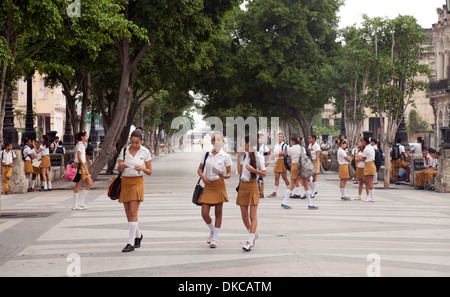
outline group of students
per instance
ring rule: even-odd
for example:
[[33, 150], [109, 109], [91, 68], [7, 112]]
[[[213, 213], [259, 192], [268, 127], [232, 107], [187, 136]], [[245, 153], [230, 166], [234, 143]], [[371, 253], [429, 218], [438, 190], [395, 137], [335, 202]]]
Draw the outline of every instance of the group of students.
[[432, 148], [427, 149], [422, 149], [422, 153], [424, 160], [425, 169], [422, 170], [415, 173], [416, 175], [416, 180], [417, 186], [414, 188], [418, 190], [426, 189], [430, 190], [434, 190], [434, 178], [438, 172], [438, 163], [440, 156], [440, 152], [439, 152]]
[[[51, 191], [52, 189], [50, 170], [51, 163], [49, 158], [51, 144], [47, 135], [42, 135], [39, 143], [34, 140], [26, 138], [24, 141], [25, 145], [22, 151], [22, 157], [24, 161], [24, 170], [26, 178], [27, 188], [28, 192], [34, 191], [35, 185], [35, 180], [37, 175], [40, 175], [42, 183], [41, 187], [41, 191]], [[9, 186], [8, 182], [12, 175], [13, 170], [13, 166], [17, 160], [17, 156], [12, 149], [12, 143], [6, 143], [5, 148], [1, 153], [2, 171], [4, 194], [8, 196], [9, 190]]]

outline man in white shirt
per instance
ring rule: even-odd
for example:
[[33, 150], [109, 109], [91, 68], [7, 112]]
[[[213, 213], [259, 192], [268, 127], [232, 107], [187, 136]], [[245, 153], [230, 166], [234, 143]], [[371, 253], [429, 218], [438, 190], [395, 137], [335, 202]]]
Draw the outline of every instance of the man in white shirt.
[[17, 159], [17, 158], [16, 154], [12, 150], [12, 144], [10, 143], [6, 143], [5, 149], [1, 152], [1, 157], [2, 173], [4, 193], [6, 195], [8, 195], [9, 190], [9, 186], [8, 182], [12, 175], [13, 170], [13, 166]]
[[331, 148], [331, 144], [328, 141], [328, 135], [324, 135], [320, 144], [321, 153], [320, 158], [320, 162], [322, 165], [325, 171], [328, 171], [327, 165], [328, 161], [328, 152]]

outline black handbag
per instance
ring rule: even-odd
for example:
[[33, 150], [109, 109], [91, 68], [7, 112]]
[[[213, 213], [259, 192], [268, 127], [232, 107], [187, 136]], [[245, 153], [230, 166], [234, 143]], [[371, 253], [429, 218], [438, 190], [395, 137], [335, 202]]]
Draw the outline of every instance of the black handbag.
[[[201, 178], [202, 177], [200, 177], [195, 187], [194, 192], [192, 198], [192, 203], [193, 203], [198, 206], [201, 206], [202, 204], [198, 202], [198, 201], [200, 197], [203, 193], [204, 187], [200, 185]], [[204, 171], [206, 160], [209, 154], [209, 152], [207, 152], [204, 159], [202, 172]]]
[[75, 175], [73, 180], [72, 181], [76, 183], [80, 181], [81, 179], [82, 174], [81, 167], [81, 163], [79, 163], [78, 166], [77, 171]]
[[[116, 200], [119, 199], [121, 191], [121, 174], [123, 173], [119, 173], [117, 177], [113, 178], [112, 182], [110, 183], [108, 187], [107, 192], [108, 197], [112, 200]], [[125, 153], [127, 148], [125, 145], [123, 155], [123, 159], [125, 162]]]

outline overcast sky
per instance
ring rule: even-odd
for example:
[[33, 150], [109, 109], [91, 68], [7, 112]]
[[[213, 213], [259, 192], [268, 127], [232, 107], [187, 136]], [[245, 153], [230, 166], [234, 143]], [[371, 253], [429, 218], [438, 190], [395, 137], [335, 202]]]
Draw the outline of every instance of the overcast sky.
[[370, 17], [383, 17], [394, 18], [399, 15], [411, 15], [415, 17], [420, 25], [424, 28], [431, 28], [432, 24], [436, 23], [438, 19], [436, 11], [437, 8], [441, 8], [446, 2], [446, 0], [366, 0], [345, 0], [345, 4], [341, 8], [337, 15], [340, 16], [340, 27], [343, 28], [355, 24], [360, 24], [362, 18], [362, 14], [366, 14]]

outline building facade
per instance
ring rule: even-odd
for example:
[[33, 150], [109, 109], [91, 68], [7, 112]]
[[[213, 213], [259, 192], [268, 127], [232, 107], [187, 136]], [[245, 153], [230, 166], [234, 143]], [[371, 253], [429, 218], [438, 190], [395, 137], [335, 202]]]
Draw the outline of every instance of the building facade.
[[431, 31], [433, 40], [435, 43], [434, 49], [435, 61], [434, 65], [435, 77], [430, 83], [430, 89], [427, 94], [427, 96], [433, 109], [435, 120], [435, 130], [437, 137], [438, 144], [440, 144], [441, 134], [440, 128], [446, 126], [450, 125], [449, 119], [450, 97], [449, 81], [450, 79], [450, 20], [447, 20], [450, 16], [447, 10], [447, 6], [445, 4], [442, 9], [440, 8], [437, 9], [438, 18], [438, 22], [432, 25]]
[[[57, 131], [57, 136], [62, 136], [64, 131], [66, 104], [65, 97], [62, 92], [62, 87], [58, 86], [54, 88], [45, 87], [45, 77], [36, 71], [32, 79], [32, 91], [33, 111], [36, 116], [34, 118], [34, 126], [40, 135], [45, 134], [49, 131]], [[14, 113], [14, 123], [16, 128], [20, 134], [25, 129], [25, 117], [27, 106], [27, 82], [21, 79], [17, 83], [17, 90], [12, 94]], [[19, 134], [19, 140], [21, 137]]]

